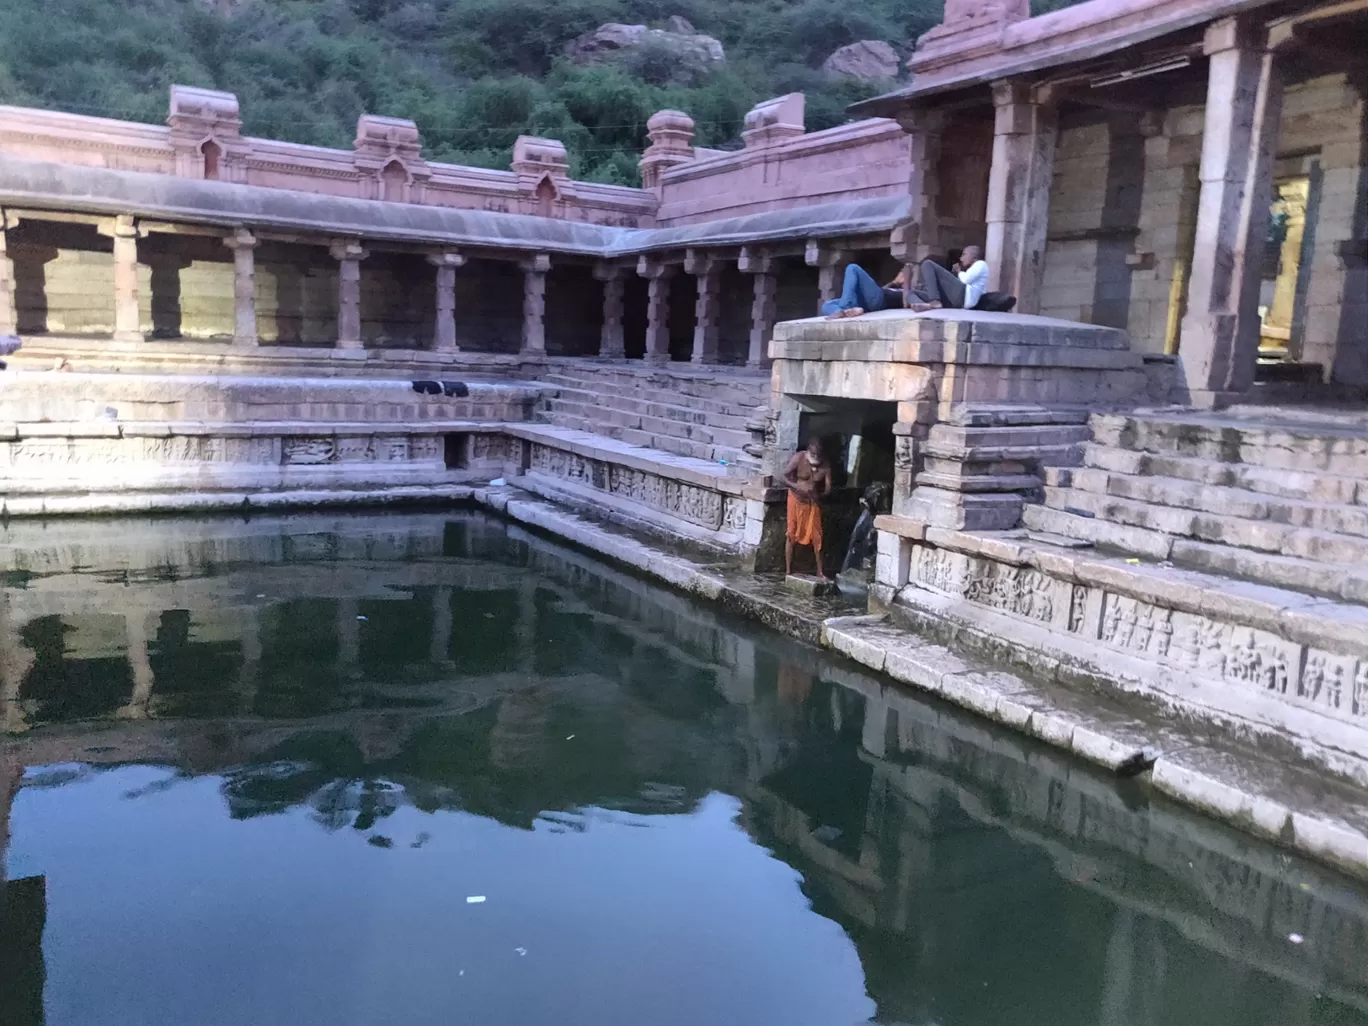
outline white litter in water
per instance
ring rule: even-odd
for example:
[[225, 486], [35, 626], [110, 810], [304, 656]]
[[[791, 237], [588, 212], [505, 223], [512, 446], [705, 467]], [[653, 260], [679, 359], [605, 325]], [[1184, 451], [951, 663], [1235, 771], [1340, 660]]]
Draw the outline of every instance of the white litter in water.
[[506, 479], [501, 477], [502, 478], [497, 478], [490, 481], [490, 487], [502, 487], [506, 485]]
[[257, 594], [256, 597], [258, 599], [262, 599], [266, 598], [266, 594]]
[[463, 977], [465, 975], [465, 971], [464, 970], [460, 970], [458, 974], [458, 975]]
[[1294, 944], [1302, 944], [1304, 941], [1304, 937], [1297, 933], [1292, 933], [1287, 936], [1289, 941]]
[[466, 900], [468, 904], [478, 904], [486, 902], [487, 896], [479, 895], [477, 896], [468, 896]]
[[522, 947], [518, 947], [514, 950], [521, 956], [526, 956], [527, 950]]
[[368, 621], [368, 617], [363, 615], [359, 615], [355, 618], [359, 621]]
[[571, 740], [575, 738], [576, 736], [575, 734], [571, 734], [566, 737], [566, 741]]

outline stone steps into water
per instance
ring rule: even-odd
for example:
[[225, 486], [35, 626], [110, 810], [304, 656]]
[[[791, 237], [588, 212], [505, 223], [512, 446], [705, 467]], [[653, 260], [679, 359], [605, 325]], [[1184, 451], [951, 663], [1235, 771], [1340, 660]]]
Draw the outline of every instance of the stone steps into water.
[[756, 420], [768, 396], [768, 378], [748, 372], [675, 370], [624, 367], [620, 364], [561, 364], [544, 375], [543, 384], [556, 393], [542, 401], [541, 417], [553, 425], [590, 432], [645, 448], [731, 466], [759, 468], [759, 459], [750, 452], [756, 439], [747, 425]]
[[[1032, 674], [1005, 672], [1000, 664], [907, 632], [901, 607], [888, 616], [838, 617], [824, 623], [822, 642], [868, 668], [1073, 753], [1083, 759], [1129, 775], [1134, 774], [1156, 790], [1274, 842], [1362, 876], [1368, 875], [1368, 812], [1357, 789], [1267, 752], [1223, 740], [1137, 706], [1041, 681]], [[877, 751], [881, 738], [870, 738], [869, 724], [881, 722], [866, 715], [866, 736]], [[894, 705], [897, 699], [887, 693], [869, 698]]]
[[1095, 415], [1090, 421], [1094, 439], [1085, 448], [1082, 467], [1048, 469], [1043, 506], [1028, 506], [1023, 519], [1027, 527], [1144, 556], [1316, 593], [1359, 598], [1368, 562], [1368, 419], [1363, 414], [1251, 408], [1213, 413], [1158, 411]]

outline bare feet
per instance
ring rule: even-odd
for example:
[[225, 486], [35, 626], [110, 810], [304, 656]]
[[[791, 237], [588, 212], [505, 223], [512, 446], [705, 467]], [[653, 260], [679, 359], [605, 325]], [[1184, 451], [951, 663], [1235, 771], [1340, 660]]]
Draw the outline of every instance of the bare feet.
[[832, 320], [863, 315], [864, 309], [857, 307], [842, 310], [839, 310], [827, 316], [827, 318]]
[[936, 300], [931, 302], [921, 302], [912, 304], [909, 308], [913, 313], [920, 313], [942, 308], [942, 304]]

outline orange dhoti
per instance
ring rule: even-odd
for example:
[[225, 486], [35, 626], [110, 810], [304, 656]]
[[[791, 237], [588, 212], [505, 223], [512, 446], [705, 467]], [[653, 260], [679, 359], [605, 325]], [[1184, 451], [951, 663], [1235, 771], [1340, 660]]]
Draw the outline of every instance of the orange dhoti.
[[790, 541], [802, 545], [819, 546], [822, 542], [821, 506], [817, 503], [804, 501], [791, 490], [787, 497], [787, 536]]

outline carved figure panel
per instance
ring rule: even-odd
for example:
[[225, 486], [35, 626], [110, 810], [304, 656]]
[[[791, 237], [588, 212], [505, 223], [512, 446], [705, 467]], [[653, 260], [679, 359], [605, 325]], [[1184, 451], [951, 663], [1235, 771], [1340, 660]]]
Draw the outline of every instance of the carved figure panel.
[[304, 438], [293, 437], [283, 439], [282, 448], [282, 456], [284, 464], [322, 464], [335, 462], [337, 458], [335, 439], [322, 437]]

